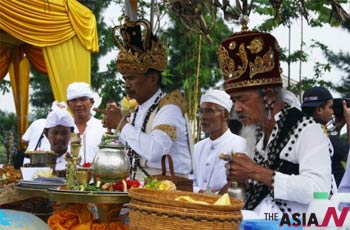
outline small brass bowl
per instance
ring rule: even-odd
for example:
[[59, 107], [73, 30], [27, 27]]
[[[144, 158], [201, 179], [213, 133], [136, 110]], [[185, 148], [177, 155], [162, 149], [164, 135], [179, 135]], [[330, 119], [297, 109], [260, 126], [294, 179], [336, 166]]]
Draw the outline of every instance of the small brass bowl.
[[53, 169], [55, 168], [56, 162], [58, 155], [56, 154], [52, 151], [28, 151], [25, 153], [29, 154], [31, 167], [49, 167]]
[[89, 183], [92, 177], [91, 169], [90, 168], [86, 168], [80, 167], [82, 168], [77, 168], [76, 175], [78, 182], [80, 185], [87, 184]]

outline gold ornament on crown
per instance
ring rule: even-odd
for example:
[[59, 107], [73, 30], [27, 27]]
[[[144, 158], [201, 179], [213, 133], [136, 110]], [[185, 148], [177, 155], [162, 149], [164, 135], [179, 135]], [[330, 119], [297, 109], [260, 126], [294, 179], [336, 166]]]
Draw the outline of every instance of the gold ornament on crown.
[[[167, 55], [162, 43], [154, 37], [152, 38], [151, 26], [149, 21], [142, 19], [135, 21], [129, 21], [127, 16], [124, 24], [113, 28], [113, 34], [116, 44], [120, 51], [117, 57], [116, 62], [117, 67], [118, 71], [122, 74], [143, 74], [147, 72], [151, 68], [160, 71], [164, 71], [167, 66]], [[134, 33], [128, 33], [127, 28], [138, 27], [136, 26], [140, 26], [143, 30], [141, 34], [142, 37], [143, 49], [141, 49], [132, 44], [131, 43], [132, 37], [137, 35]]]

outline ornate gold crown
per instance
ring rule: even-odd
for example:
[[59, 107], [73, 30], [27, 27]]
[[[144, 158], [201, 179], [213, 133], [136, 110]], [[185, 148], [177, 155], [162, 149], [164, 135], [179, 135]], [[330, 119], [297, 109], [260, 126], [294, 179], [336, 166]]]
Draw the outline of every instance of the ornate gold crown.
[[[145, 19], [134, 21], [129, 21], [127, 17], [124, 24], [113, 28], [113, 34], [116, 44], [120, 51], [117, 57], [116, 62], [117, 68], [120, 73], [123, 74], [129, 73], [144, 74], [151, 68], [160, 71], [164, 71], [167, 66], [167, 57], [165, 49], [157, 37], [152, 34], [151, 29], [150, 22]], [[142, 27], [144, 31], [140, 31]]]
[[271, 34], [252, 31], [245, 31], [236, 33], [231, 36], [222, 42], [218, 50], [218, 58], [221, 69], [224, 75], [225, 87], [226, 92], [230, 93], [236, 90], [273, 86], [282, 86], [282, 82], [279, 58], [279, 47], [277, 41]]

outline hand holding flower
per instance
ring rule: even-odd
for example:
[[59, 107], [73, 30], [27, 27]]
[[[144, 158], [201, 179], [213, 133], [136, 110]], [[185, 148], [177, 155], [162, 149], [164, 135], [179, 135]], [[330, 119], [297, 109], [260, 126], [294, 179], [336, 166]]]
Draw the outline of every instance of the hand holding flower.
[[137, 103], [135, 99], [130, 99], [127, 97], [125, 97], [121, 100], [120, 107], [119, 109], [116, 105], [111, 105], [107, 107], [109, 108], [104, 109], [100, 109], [94, 108], [94, 111], [99, 112], [104, 114], [103, 124], [103, 128], [104, 127], [111, 129], [114, 129], [121, 130], [127, 122], [125, 118], [126, 117], [130, 116], [130, 115], [135, 109], [137, 105]]

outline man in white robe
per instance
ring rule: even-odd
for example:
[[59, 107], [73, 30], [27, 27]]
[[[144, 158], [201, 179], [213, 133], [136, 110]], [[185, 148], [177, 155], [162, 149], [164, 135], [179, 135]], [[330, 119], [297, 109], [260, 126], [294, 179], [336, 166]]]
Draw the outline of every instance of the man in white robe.
[[254, 31], [244, 31], [235, 34], [224, 40], [219, 47], [218, 56], [221, 69], [224, 74], [225, 90], [232, 98], [234, 105], [234, 109], [243, 125], [255, 124], [259, 127], [256, 134], [256, 144], [254, 156], [249, 158], [246, 154], [237, 153], [233, 155], [233, 161], [226, 165], [230, 178], [246, 186], [246, 199], [244, 209], [254, 211], [263, 219], [266, 213], [277, 213], [277, 218], [281, 218], [282, 214], [305, 213], [313, 198], [313, 192], [331, 192], [331, 162], [330, 155], [332, 148], [329, 144], [327, 135], [321, 127], [311, 118], [306, 117], [300, 110], [285, 100], [285, 91], [282, 87], [282, 80], [280, 70], [278, 42], [271, 34]]
[[50, 150], [54, 151], [58, 156], [56, 161], [55, 170], [58, 171], [64, 171], [66, 167], [65, 155], [69, 150], [69, 146], [71, 135], [74, 129], [74, 121], [71, 115], [68, 111], [64, 110], [53, 110], [47, 115], [46, 122], [44, 130], [44, 134], [47, 138], [50, 144]]
[[194, 167], [194, 192], [218, 192], [227, 183], [225, 166], [225, 161], [219, 158], [220, 154], [230, 154], [236, 152], [245, 152], [246, 144], [246, 140], [238, 135], [232, 133], [228, 127], [228, 120], [232, 106], [232, 102], [229, 95], [225, 92], [221, 90], [209, 90], [206, 94], [201, 97], [199, 113], [202, 130], [208, 137], [195, 144], [194, 149], [194, 159], [193, 163]]
[[[164, 48], [155, 35], [150, 31], [148, 26], [143, 29], [148, 31], [141, 31], [141, 25], [149, 25], [147, 20], [144, 19], [136, 21], [127, 21], [120, 30], [125, 38], [131, 38], [123, 41], [123, 45], [119, 44], [118, 47], [120, 51], [117, 58], [117, 69], [123, 76], [125, 83], [125, 89], [128, 97], [136, 100], [139, 105], [130, 117], [129, 121], [123, 118], [120, 108], [111, 109], [104, 111], [94, 109], [97, 111], [105, 113], [104, 126], [108, 128], [119, 128], [120, 134], [120, 140], [129, 147], [129, 154], [131, 162], [131, 177], [143, 180], [145, 176], [152, 175], [160, 173], [162, 156], [167, 154], [171, 156], [174, 164], [174, 169], [175, 173], [187, 176], [191, 170], [191, 159], [188, 135], [185, 116], [186, 108], [186, 103], [179, 90], [166, 94], [161, 89], [161, 84], [162, 72], [167, 68], [167, 56]], [[144, 42], [149, 40], [149, 44]]]
[[72, 82], [67, 88], [67, 102], [68, 106], [72, 112], [74, 119], [75, 125], [74, 129], [74, 133], [80, 133], [81, 142], [82, 146], [80, 150], [79, 155], [82, 159], [81, 164], [88, 163], [92, 163], [93, 160], [99, 149], [99, 145], [106, 130], [102, 125], [101, 121], [92, 116], [91, 109], [94, 103], [93, 93], [91, 89], [90, 85], [84, 82]]

